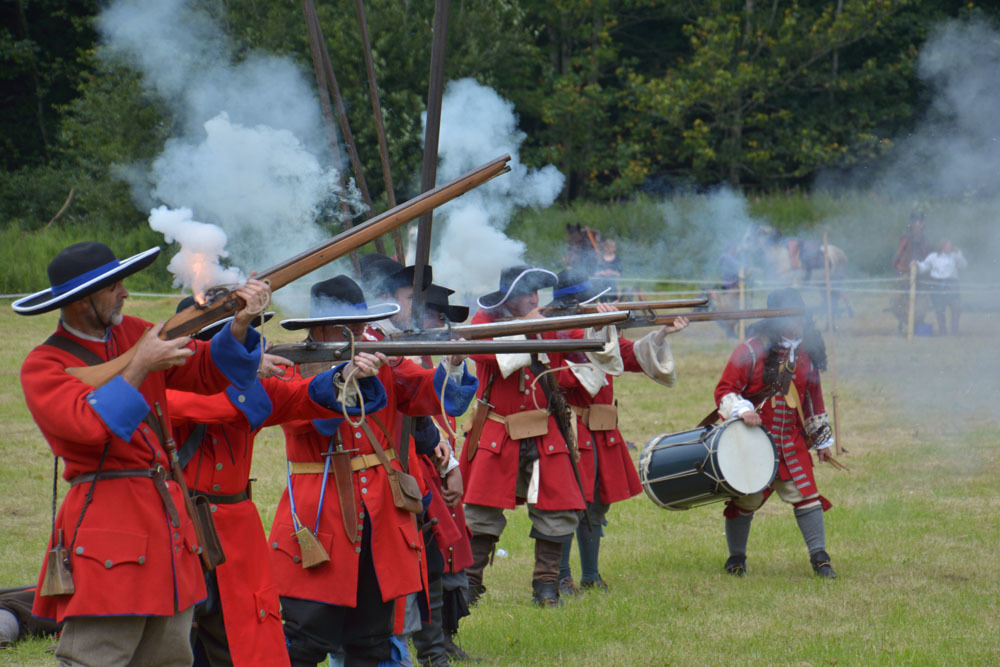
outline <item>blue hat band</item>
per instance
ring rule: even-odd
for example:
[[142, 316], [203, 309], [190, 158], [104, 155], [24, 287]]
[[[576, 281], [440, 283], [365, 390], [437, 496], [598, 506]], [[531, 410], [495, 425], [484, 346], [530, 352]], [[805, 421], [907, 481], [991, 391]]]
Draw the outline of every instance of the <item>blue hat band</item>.
[[51, 292], [53, 296], [59, 296], [71, 291], [104, 274], [120, 266], [120, 262], [116, 259], [111, 262], [86, 272], [74, 278], [59, 285], [55, 285], [51, 287]]
[[590, 290], [592, 289], [592, 284], [589, 280], [584, 282], [553, 290], [553, 297], [558, 298]]

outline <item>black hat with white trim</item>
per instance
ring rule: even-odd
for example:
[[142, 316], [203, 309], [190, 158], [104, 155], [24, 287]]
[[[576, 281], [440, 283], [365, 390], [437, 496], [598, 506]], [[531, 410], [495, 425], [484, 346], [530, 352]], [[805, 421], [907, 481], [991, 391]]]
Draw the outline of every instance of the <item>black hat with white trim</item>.
[[449, 295], [454, 294], [454, 290], [435, 284], [431, 284], [427, 289], [425, 296], [426, 300], [426, 307], [431, 310], [438, 312], [444, 315], [447, 320], [453, 323], [459, 323], [463, 322], [468, 318], [469, 312], [469, 308], [465, 306], [449, 304]]
[[158, 246], [121, 261], [116, 258], [112, 250], [105, 243], [90, 241], [73, 244], [61, 251], [48, 265], [48, 275], [51, 287], [16, 301], [12, 304], [14, 311], [22, 315], [35, 315], [55, 310], [96, 292], [146, 267], [155, 260], [160, 251]]
[[397, 304], [379, 304], [368, 307], [361, 289], [354, 280], [343, 274], [314, 284], [310, 291], [310, 309], [308, 318], [288, 319], [280, 321], [280, 325], [287, 330], [297, 330], [321, 326], [375, 321], [388, 318], [399, 312], [400, 308]]
[[[225, 324], [233, 320], [235, 316], [231, 316], [208, 325], [191, 336], [195, 339], [205, 341], [209, 340], [225, 326]], [[185, 296], [178, 304], [176, 312], [180, 312], [197, 304], [193, 296]], [[263, 314], [263, 321], [266, 322], [273, 318], [275, 314], [272, 310]], [[255, 327], [259, 326], [261, 322], [260, 316], [256, 316], [250, 324]]]
[[556, 274], [544, 269], [530, 267], [525, 265], [520, 265], [504, 269], [501, 273], [498, 290], [478, 298], [477, 302], [480, 307], [486, 309], [496, 308], [504, 303], [509, 299], [525, 295], [543, 288], [555, 286], [558, 281]]
[[593, 284], [586, 273], [578, 269], [569, 268], [562, 271], [557, 275], [558, 281], [553, 290], [553, 300], [546, 307], [566, 307], [589, 303], [612, 291], [610, 286], [600, 289]]

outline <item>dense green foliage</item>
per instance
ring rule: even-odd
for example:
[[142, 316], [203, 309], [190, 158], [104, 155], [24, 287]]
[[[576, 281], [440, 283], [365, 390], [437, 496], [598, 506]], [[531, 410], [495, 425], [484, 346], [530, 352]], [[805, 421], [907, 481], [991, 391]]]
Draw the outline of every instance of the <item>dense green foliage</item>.
[[[567, 177], [562, 203], [622, 200], [641, 192], [657, 195], [724, 182], [749, 192], [808, 186], [817, 172], [863, 164], [875, 168], [928, 103], [914, 71], [914, 59], [927, 34], [944, 18], [973, 15], [993, 21], [1000, 13], [994, 4], [952, 0], [775, 0], [769, 4], [744, 0], [457, 0], [451, 3], [445, 79], [473, 77], [513, 102], [526, 138], [521, 157], [527, 165], [555, 164]], [[0, 224], [31, 230], [46, 225], [73, 190], [73, 201], [57, 224], [117, 230], [141, 226], [144, 216], [131, 198], [128, 167], [156, 157], [177, 121], [126, 64], [101, 57], [94, 22], [99, 3], [14, 0], [0, 6], [0, 78], [4, 132], [0, 138]], [[421, 113], [425, 108], [434, 2], [371, 0], [365, 4], [398, 199], [414, 193], [422, 152]], [[376, 207], [385, 202], [355, 5], [349, 0], [317, 2], [319, 16]], [[253, 0], [191, 0], [225, 27], [239, 59], [258, 51], [290, 56], [308, 73], [312, 66], [300, 3], [264, 3]]]

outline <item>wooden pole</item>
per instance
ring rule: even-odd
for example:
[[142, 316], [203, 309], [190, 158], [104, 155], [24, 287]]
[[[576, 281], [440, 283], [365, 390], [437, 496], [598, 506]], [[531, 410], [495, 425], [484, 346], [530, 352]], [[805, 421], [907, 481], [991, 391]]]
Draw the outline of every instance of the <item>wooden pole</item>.
[[[373, 205], [364, 175], [347, 115], [346, 110], [325, 42], [313, 0], [303, 0], [303, 6], [307, 24], [311, 24], [312, 29], [311, 33], [315, 39], [327, 85], [327, 90], [334, 103], [346, 151], [349, 158], [358, 188], [367, 207], [365, 218], [370, 218], [374, 214]], [[379, 253], [386, 254], [386, 249], [380, 237], [375, 242], [376, 248]]]
[[[434, 17], [425, 136], [425, 144], [421, 180], [421, 192], [430, 189], [435, 186], [444, 78], [445, 55], [450, 4], [450, 0], [436, 0]], [[433, 216], [431, 211], [419, 218], [416, 246], [413, 301], [412, 310], [414, 325], [418, 328], [422, 328], [425, 297], [423, 289], [424, 272], [429, 262], [430, 242]]]
[[909, 293], [907, 328], [907, 340], [912, 340], [914, 336], [915, 306], [916, 292], [916, 283], [917, 267], [915, 263], [911, 263], [910, 268]]
[[[370, 38], [363, 4], [363, 0], [356, 0], [356, 9], [358, 17], [368, 80], [369, 90], [379, 147], [379, 151], [388, 205], [390, 209], [396, 207], [396, 201], [389, 159], [387, 140], [371, 48]], [[392, 236], [396, 250], [396, 257], [399, 262], [405, 264], [406, 260], [406, 251], [401, 230], [397, 228], [393, 230]]]
[[[738, 300], [739, 310], [745, 310], [746, 302], [744, 272], [744, 268], [741, 266], [738, 273]], [[738, 339], [741, 340], [745, 339], [746, 329], [745, 323], [743, 320], [739, 320], [737, 325], [738, 329]]]
[[827, 326], [829, 339], [827, 347], [828, 353], [828, 367], [831, 373], [832, 381], [832, 409], [835, 447], [839, 456], [844, 451], [841, 440], [838, 404], [838, 380], [836, 366], [832, 297], [830, 259], [828, 249], [828, 234], [824, 230], [823, 241], [823, 247], [827, 309]]
[[[331, 158], [338, 175], [338, 184], [341, 192], [346, 192], [346, 185], [344, 179], [344, 171], [340, 155], [340, 148], [331, 102], [320, 49], [321, 38], [314, 32], [314, 24], [310, 19], [309, 7], [312, 3], [307, 0], [303, 0], [303, 7], [306, 18], [306, 26], [324, 121], [330, 142], [331, 150]], [[340, 204], [345, 229], [352, 229], [352, 222], [350, 208], [342, 198]], [[356, 276], [360, 276], [360, 266], [358, 252], [354, 249], [350, 254], [350, 259]]]

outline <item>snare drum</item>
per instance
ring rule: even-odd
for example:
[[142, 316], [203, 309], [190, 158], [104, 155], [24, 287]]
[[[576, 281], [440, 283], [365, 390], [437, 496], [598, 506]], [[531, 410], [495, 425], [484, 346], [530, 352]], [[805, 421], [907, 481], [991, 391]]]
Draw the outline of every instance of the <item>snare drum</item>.
[[722, 424], [676, 433], [657, 436], [647, 443], [640, 456], [639, 475], [644, 490], [653, 502], [666, 509], [681, 510], [738, 496], [749, 495], [761, 492], [770, 486], [778, 471], [778, 456], [774, 442], [766, 430], [758, 426], [747, 426], [738, 418]]

